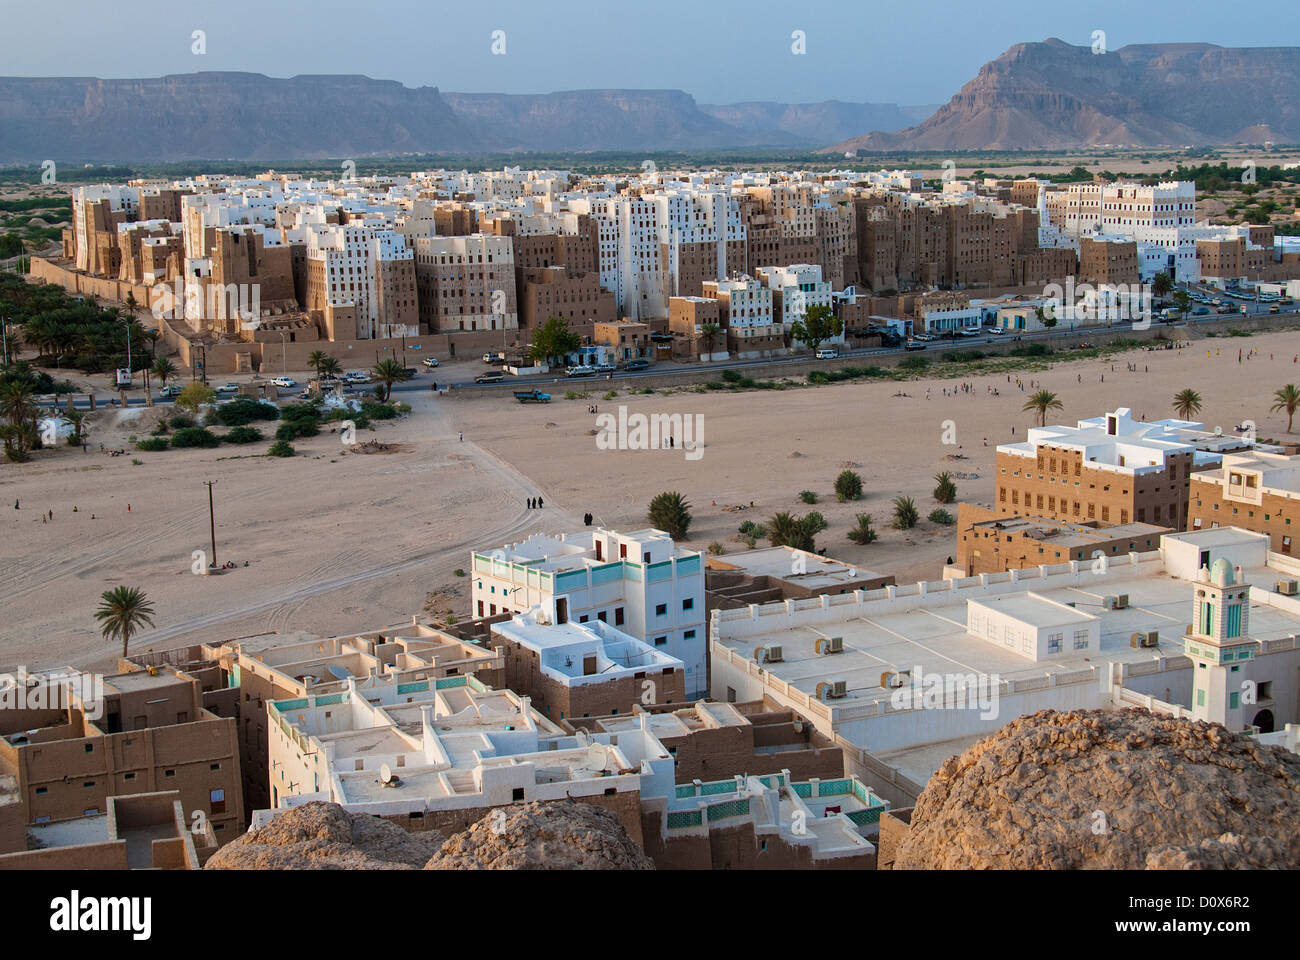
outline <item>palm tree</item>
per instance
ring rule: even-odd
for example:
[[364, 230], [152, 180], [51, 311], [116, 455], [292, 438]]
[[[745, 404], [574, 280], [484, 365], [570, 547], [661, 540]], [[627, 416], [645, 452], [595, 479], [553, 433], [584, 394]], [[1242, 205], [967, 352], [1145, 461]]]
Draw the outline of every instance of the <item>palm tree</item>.
[[100, 621], [101, 633], [106, 640], [122, 639], [122, 659], [126, 658], [130, 639], [143, 626], [153, 627], [154, 607], [143, 591], [135, 587], [118, 586], [102, 594], [100, 606], [93, 615]]
[[342, 368], [340, 362], [335, 358], [331, 356], [325, 356], [317, 366], [318, 378], [322, 376], [335, 376], [339, 374]]
[[310, 353], [308, 359], [308, 363], [316, 370], [317, 378], [321, 377], [322, 371], [321, 366], [328, 356], [324, 351], [316, 350]]
[[702, 325], [700, 329], [700, 337], [704, 347], [704, 352], [711, 355], [713, 351], [713, 345], [721, 329], [718, 324], [709, 322]]
[[894, 512], [893, 526], [897, 529], [903, 530], [910, 529], [915, 526], [919, 518], [919, 513], [913, 499], [909, 497], [899, 496], [892, 501]]
[[29, 383], [18, 381], [9, 381], [0, 391], [0, 414], [11, 428], [4, 436], [6, 454], [12, 460], [23, 463], [27, 458], [27, 451], [34, 445], [36, 433], [35, 426], [36, 407], [32, 402], [33, 391]]
[[649, 503], [647, 518], [653, 527], [666, 532], [675, 539], [684, 539], [692, 521], [689, 502], [678, 492], [663, 492], [653, 498]]
[[1172, 287], [1172, 280], [1168, 273], [1162, 271], [1157, 273], [1153, 279], [1152, 286], [1152, 292], [1157, 297], [1163, 297], [1167, 295]]
[[70, 422], [73, 428], [72, 441], [75, 444], [80, 444], [84, 442], [85, 437], [87, 412], [74, 409], [69, 409], [65, 415]]
[[865, 545], [875, 541], [879, 537], [873, 527], [873, 519], [870, 513], [858, 513], [856, 517], [857, 523], [855, 527], [851, 528], [847, 537], [856, 544]]
[[382, 401], [386, 403], [390, 399], [393, 383], [406, 381], [410, 376], [398, 361], [392, 358], [386, 358], [372, 368], [372, 372], [383, 388]]
[[1044, 428], [1049, 410], [1058, 410], [1063, 408], [1063, 404], [1056, 394], [1044, 389], [1037, 391], [1029, 397], [1023, 406], [1022, 410], [1035, 412], [1039, 419], [1039, 426]]
[[166, 387], [166, 381], [177, 373], [177, 370], [170, 360], [164, 357], [159, 357], [154, 362], [152, 368], [152, 372], [160, 381], [162, 387]]
[[1190, 420], [1201, 410], [1202, 400], [1199, 394], [1193, 389], [1187, 388], [1178, 392], [1173, 399], [1173, 406], [1175, 411], [1182, 420]]
[[1285, 410], [1288, 414], [1288, 433], [1292, 432], [1292, 426], [1295, 413], [1300, 406], [1300, 390], [1294, 384], [1288, 384], [1283, 388], [1276, 391], [1274, 395], [1275, 404], [1270, 408], [1270, 412]]
[[935, 476], [936, 486], [933, 492], [934, 499], [941, 504], [953, 503], [956, 498], [957, 489], [949, 471], [943, 471]]

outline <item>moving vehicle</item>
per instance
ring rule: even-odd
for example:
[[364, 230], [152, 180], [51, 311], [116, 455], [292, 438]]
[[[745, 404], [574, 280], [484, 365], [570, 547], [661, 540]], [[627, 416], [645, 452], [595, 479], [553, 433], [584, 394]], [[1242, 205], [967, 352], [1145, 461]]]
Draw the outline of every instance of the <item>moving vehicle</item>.
[[1006, 328], [996, 326], [989, 329], [989, 334], [1000, 336], [1005, 334]]
[[216, 387], [216, 391], [219, 393], [238, 393], [238, 383], [230, 382]]
[[598, 373], [610, 373], [617, 370], [616, 364], [606, 362], [595, 365], [595, 368]]
[[484, 363], [489, 364], [503, 364], [507, 361], [504, 352], [486, 352], [482, 358]]
[[491, 372], [477, 375], [473, 381], [477, 384], [486, 384], [503, 382], [505, 378], [505, 374], [498, 372]]
[[1203, 307], [1198, 307], [1192, 311], [1192, 315], [1205, 315], [1210, 313], [1209, 307], [1201, 306]]
[[1269, 314], [1276, 314], [1280, 312], [1280, 308], [1278, 304], [1273, 304], [1269, 306]]
[[413, 368], [408, 367], [404, 368], [404, 372], [408, 378], [413, 378], [419, 375], [420, 371], [418, 368]]
[[838, 351], [833, 348], [822, 348], [816, 351], [816, 359], [821, 360], [837, 359], [839, 355]]
[[160, 391], [160, 397], [167, 398], [173, 398], [179, 396], [184, 388], [176, 384], [171, 384], [163, 387]]
[[570, 367], [566, 370], [566, 376], [572, 378], [592, 376], [596, 375], [597, 371], [594, 366], [586, 365], [578, 365]]
[[535, 402], [544, 403], [549, 403], [551, 398], [549, 394], [537, 389], [522, 391], [514, 391], [514, 397], [521, 403]]
[[646, 369], [649, 367], [649, 361], [642, 359], [629, 360], [624, 364], [623, 369], [627, 371], [632, 371]]
[[286, 376], [273, 378], [272, 382], [275, 386], [283, 388], [292, 388], [296, 386], [296, 381]]
[[425, 367], [430, 368], [436, 368], [440, 364], [436, 357], [427, 357], [422, 362]]
[[905, 350], [910, 351], [922, 350], [926, 349], [926, 344], [914, 338], [906, 341], [904, 345]]
[[1234, 312], [1234, 308], [1230, 304], [1225, 304], [1218, 307], [1216, 312], [1219, 314], [1229, 314]]
[[344, 375], [343, 380], [346, 383], [361, 384], [367, 384], [373, 382], [373, 378], [370, 374], [363, 371], [350, 371]]
[[979, 328], [964, 328], [959, 331], [962, 336], [972, 337], [980, 335], [981, 332]]

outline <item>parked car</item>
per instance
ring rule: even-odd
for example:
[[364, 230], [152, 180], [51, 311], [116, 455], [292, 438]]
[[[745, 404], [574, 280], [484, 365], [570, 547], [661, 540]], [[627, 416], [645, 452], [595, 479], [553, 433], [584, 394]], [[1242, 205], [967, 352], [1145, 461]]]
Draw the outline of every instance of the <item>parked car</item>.
[[291, 378], [284, 376], [273, 378], [272, 383], [276, 386], [282, 388], [292, 388], [297, 386], [296, 381]]
[[355, 384], [367, 384], [373, 382], [373, 378], [369, 373], [362, 371], [351, 371], [343, 376], [343, 382]]
[[408, 367], [404, 368], [404, 372], [408, 378], [413, 378], [419, 375], [420, 371], [419, 368], [413, 368]]
[[427, 357], [422, 362], [425, 367], [430, 368], [436, 368], [440, 364], [436, 357]]
[[219, 393], [238, 393], [238, 383], [230, 382], [216, 387], [216, 391]]
[[491, 351], [484, 354], [482, 359], [485, 364], [504, 364], [506, 361], [506, 355], [502, 352]]
[[514, 397], [522, 403], [534, 402], [545, 403], [549, 403], [551, 398], [549, 394], [537, 389], [522, 391], [514, 391]]
[[184, 388], [176, 384], [171, 384], [163, 387], [160, 391], [160, 396], [164, 398], [173, 398], [179, 396]]
[[597, 364], [595, 368], [598, 373], [609, 373], [617, 370], [617, 366], [618, 365], [606, 362], [604, 363]]
[[822, 348], [816, 351], [816, 359], [821, 360], [837, 359], [839, 356], [838, 350], [831, 348]]
[[597, 373], [596, 367], [588, 365], [578, 365], [567, 368], [566, 372], [566, 376], [570, 378], [593, 376]]
[[926, 349], [926, 344], [916, 339], [909, 339], [904, 346], [905, 350], [910, 351], [922, 350]]
[[477, 384], [502, 383], [505, 379], [505, 374], [498, 372], [491, 372], [477, 375], [473, 381]]
[[646, 369], [649, 367], [649, 361], [642, 359], [635, 359], [629, 361], [624, 364], [623, 369], [627, 371], [632, 371]]
[[964, 328], [959, 332], [963, 336], [972, 337], [980, 335], [981, 332], [979, 328]]
[[1205, 315], [1211, 313], [1208, 307], [1203, 306], [1195, 308], [1192, 312], [1193, 315]]
[[1269, 314], [1275, 314], [1280, 312], [1280, 308], [1278, 304], [1273, 304], [1269, 306]]

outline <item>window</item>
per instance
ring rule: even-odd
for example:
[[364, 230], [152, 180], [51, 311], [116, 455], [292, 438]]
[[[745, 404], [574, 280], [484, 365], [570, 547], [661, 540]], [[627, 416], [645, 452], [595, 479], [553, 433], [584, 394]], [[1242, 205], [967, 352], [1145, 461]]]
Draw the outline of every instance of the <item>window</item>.
[[655, 638], [653, 642], [655, 646], [661, 646], [666, 645], [667, 641], [667, 636], [661, 636]]
[[1206, 699], [1204, 689], [1198, 689], [1196, 692], [1197, 707], [1204, 707]]
[[1237, 709], [1239, 706], [1239, 699], [1240, 697], [1239, 693], [1234, 692], [1229, 695], [1229, 705], [1230, 709]]
[[1048, 653], [1060, 653], [1062, 648], [1063, 634], [1059, 633], [1049, 634], [1048, 641]]
[[682, 610], [689, 610], [693, 609], [693, 605], [694, 601], [693, 598], [685, 598], [682, 602]]
[[655, 612], [656, 616], [661, 616], [666, 615], [667, 608], [667, 604], [657, 604], [655, 608]]
[[615, 608], [615, 625], [620, 626], [624, 624], [624, 608]]
[[512, 801], [516, 802], [525, 800], [525, 792], [524, 788], [521, 787], [512, 789]]
[[1077, 629], [1074, 633], [1074, 649], [1087, 649], [1089, 642], [1088, 631], [1085, 629]]
[[695, 638], [696, 634], [696, 630], [692, 629], [683, 632], [683, 640], [690, 640]]
[[164, 777], [175, 777], [175, 769], [169, 769], [164, 771]]
[[43, 795], [48, 792], [48, 788], [43, 786], [35, 788], [35, 793], [38, 795]]
[[210, 810], [213, 814], [224, 813], [225, 811], [224, 789], [214, 789], [210, 791]]

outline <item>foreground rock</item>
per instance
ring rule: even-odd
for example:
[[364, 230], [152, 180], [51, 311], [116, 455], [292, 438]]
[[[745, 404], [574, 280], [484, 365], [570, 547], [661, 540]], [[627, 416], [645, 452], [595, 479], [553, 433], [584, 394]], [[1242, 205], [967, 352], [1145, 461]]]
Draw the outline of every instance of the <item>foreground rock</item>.
[[426, 865], [426, 869], [442, 870], [475, 869], [515, 870], [520, 869], [654, 870], [654, 865], [629, 836], [616, 816], [603, 808], [580, 802], [530, 803], [492, 811], [464, 832], [452, 836]]
[[1017, 719], [944, 764], [918, 799], [907, 839], [901, 845], [894, 869], [1131, 869], [1300, 868], [1300, 756], [1209, 724], [1154, 715], [1144, 710], [1106, 711], [1042, 712]]
[[435, 831], [413, 834], [387, 821], [373, 816], [350, 814], [337, 804], [313, 802], [282, 812], [264, 827], [249, 832], [219, 850], [206, 864], [206, 869], [413, 869], [421, 867], [443, 843], [444, 837]]

